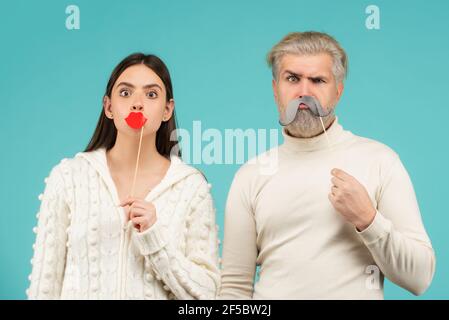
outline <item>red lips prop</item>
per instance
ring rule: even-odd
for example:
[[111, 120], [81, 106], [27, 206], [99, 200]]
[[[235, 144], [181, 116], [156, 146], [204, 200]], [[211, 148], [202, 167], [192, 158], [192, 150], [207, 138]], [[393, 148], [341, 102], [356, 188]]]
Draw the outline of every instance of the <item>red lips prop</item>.
[[147, 120], [141, 112], [131, 112], [125, 120], [130, 127], [134, 129], [139, 129], [143, 127]]

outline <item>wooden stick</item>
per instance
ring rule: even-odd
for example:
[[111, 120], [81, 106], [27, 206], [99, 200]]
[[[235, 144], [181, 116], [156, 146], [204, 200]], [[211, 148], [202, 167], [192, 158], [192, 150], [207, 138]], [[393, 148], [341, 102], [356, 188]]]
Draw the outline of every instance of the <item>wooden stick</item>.
[[329, 152], [331, 149], [329, 139], [327, 133], [323, 122], [322, 117], [319, 117], [321, 122], [322, 127], [324, 131], [326, 138]]
[[134, 191], [137, 174], [139, 163], [140, 153], [141, 149], [141, 145], [142, 141], [143, 133], [144, 126], [142, 126], [141, 131], [139, 142], [138, 152], [137, 157], [136, 163], [135, 170], [132, 187], [130, 197], [133, 197], [134, 195]]

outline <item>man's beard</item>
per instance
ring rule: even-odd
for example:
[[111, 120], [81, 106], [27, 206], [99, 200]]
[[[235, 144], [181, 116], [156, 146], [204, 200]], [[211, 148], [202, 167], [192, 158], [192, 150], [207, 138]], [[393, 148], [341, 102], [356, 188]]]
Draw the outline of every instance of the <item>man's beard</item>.
[[[309, 109], [304, 109], [297, 112], [295, 118], [292, 123], [291, 123], [285, 127], [286, 133], [294, 137], [303, 138], [309, 138], [314, 137], [324, 132], [322, 124], [320, 118], [314, 115]], [[326, 131], [335, 119], [335, 108], [333, 108], [329, 115], [321, 118], [326, 129]]]

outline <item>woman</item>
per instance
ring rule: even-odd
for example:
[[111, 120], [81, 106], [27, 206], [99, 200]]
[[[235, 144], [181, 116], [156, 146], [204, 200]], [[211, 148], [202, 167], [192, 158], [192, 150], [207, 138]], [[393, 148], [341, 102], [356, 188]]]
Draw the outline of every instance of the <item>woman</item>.
[[[26, 292], [31, 299], [214, 299], [219, 286], [217, 232], [215, 222], [215, 212], [208, 184], [200, 172], [182, 162], [177, 146], [173, 93], [170, 75], [164, 63], [157, 56], [138, 53], [129, 56], [117, 65], [109, 80], [103, 100], [103, 107], [96, 129], [86, 150], [69, 159], [64, 159], [52, 169], [43, 195], [39, 196], [42, 201], [38, 218], [37, 232], [30, 287]], [[137, 178], [132, 185], [141, 131], [131, 128], [125, 120], [131, 112], [141, 113], [147, 120], [143, 128]]]

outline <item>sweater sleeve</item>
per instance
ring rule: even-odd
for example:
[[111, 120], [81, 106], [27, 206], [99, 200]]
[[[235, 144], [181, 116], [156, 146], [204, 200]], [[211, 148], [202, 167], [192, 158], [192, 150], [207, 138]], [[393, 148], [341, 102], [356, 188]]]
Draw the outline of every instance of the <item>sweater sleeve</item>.
[[222, 279], [220, 295], [220, 299], [252, 299], [254, 287], [254, 279], [258, 254], [257, 243], [257, 235], [255, 219], [250, 199], [250, 183], [245, 168], [242, 168], [236, 175], [230, 189], [226, 205], [225, 214], [225, 222], [222, 265]]
[[431, 243], [427, 235], [422, 222], [419, 208], [412, 183], [406, 170], [397, 156], [395, 161], [381, 186], [378, 198], [376, 215], [371, 225], [359, 234], [372, 255], [377, 265], [388, 279], [416, 295], [422, 294], [429, 286], [433, 277], [435, 266], [435, 258]]
[[68, 221], [69, 209], [66, 203], [64, 195], [64, 186], [61, 174], [58, 165], [52, 169], [48, 178], [46, 178], [46, 186], [43, 194], [39, 196], [41, 203], [38, 215], [38, 225], [33, 230], [36, 234], [36, 239], [33, 246], [34, 250], [34, 254], [31, 261], [32, 265], [32, 272], [29, 278], [30, 284], [27, 293], [29, 299], [59, 299], [60, 297], [63, 279], [66, 255], [66, 243], [67, 239], [66, 230], [68, 226]]
[[158, 220], [153, 226], [141, 233], [133, 230], [133, 239], [158, 279], [164, 283], [164, 289], [171, 291], [177, 299], [215, 299], [220, 285], [220, 275], [218, 267], [218, 244], [217, 231], [215, 223], [215, 211], [212, 198], [206, 181], [202, 178], [202, 182], [194, 195], [186, 217], [187, 221], [185, 232], [186, 242], [186, 253], [174, 247], [173, 243], [169, 241], [170, 236], [167, 229]]

